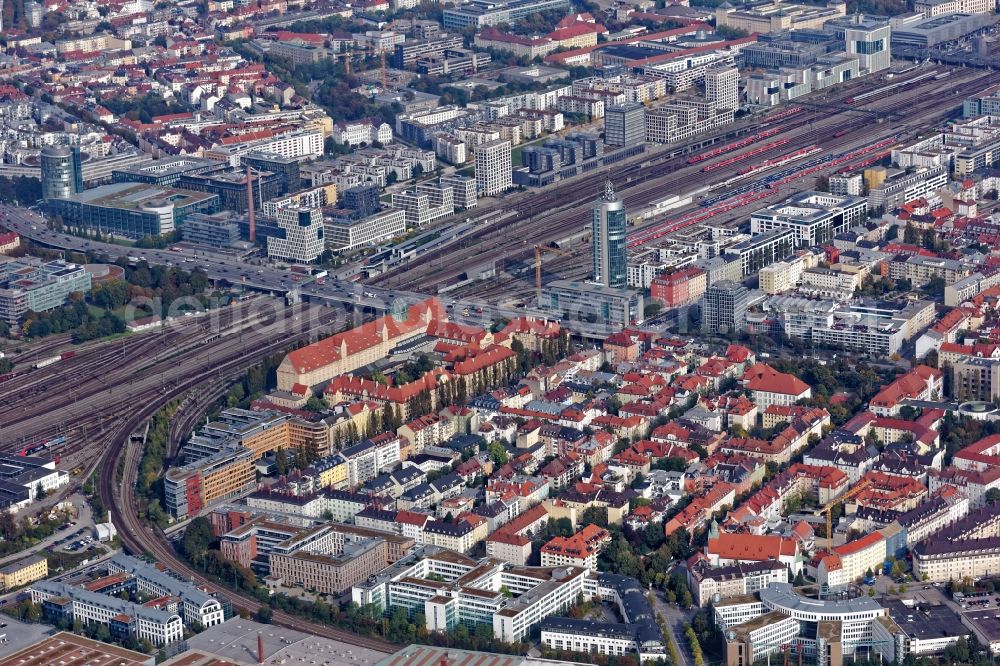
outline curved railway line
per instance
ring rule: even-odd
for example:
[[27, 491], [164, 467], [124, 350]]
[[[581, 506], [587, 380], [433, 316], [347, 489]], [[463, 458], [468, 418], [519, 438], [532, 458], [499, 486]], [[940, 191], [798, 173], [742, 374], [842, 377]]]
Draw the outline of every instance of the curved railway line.
[[[239, 352], [218, 360], [212, 368], [188, 374], [171, 388], [163, 392], [146, 389], [137, 402], [141, 407], [118, 420], [101, 439], [103, 454], [98, 465], [99, 493], [103, 503], [110, 508], [112, 520], [119, 528], [119, 535], [125, 548], [134, 554], [150, 553], [161, 563], [187, 578], [211, 588], [219, 598], [228, 601], [237, 612], [252, 613], [260, 604], [259, 600], [217, 585], [181, 560], [172, 549], [162, 531], [144, 525], [134, 511], [134, 492], [137, 469], [135, 456], [128, 456], [120, 483], [116, 483], [119, 462], [126, 453], [131, 434], [165, 405], [189, 391], [219, 378], [218, 386], [236, 377], [247, 368], [268, 354], [278, 351], [312, 335], [314, 328], [309, 328], [287, 337], [283, 331], [266, 337], [251, 353]], [[381, 639], [360, 636], [342, 629], [309, 621], [280, 611], [274, 611], [272, 621], [276, 625], [299, 630], [384, 653], [394, 652], [399, 647]], [[172, 434], [181, 434], [200, 417], [199, 409], [212, 393], [211, 387], [193, 400], [181, 419], [182, 423]], [[324, 317], [321, 313], [314, 321], [322, 322]]]

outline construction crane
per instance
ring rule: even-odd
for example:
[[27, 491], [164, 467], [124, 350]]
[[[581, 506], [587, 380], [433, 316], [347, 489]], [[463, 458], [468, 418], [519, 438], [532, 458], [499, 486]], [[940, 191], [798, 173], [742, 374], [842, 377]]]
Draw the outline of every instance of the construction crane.
[[541, 245], [534, 245], [535, 259], [535, 282], [537, 298], [539, 303], [541, 302], [542, 274], [542, 254], [548, 252], [559, 254], [563, 256], [570, 257], [576, 256], [574, 254], [560, 249], [556, 247]]
[[354, 54], [350, 51], [344, 51], [333, 54], [335, 57], [340, 58], [342, 57], [344, 61], [345, 74], [350, 76], [351, 72], [351, 59]]
[[843, 503], [859, 494], [870, 486], [870, 482], [863, 478], [855, 487], [851, 489], [827, 503], [821, 510], [825, 514], [826, 520], [826, 532], [828, 543], [828, 547], [832, 547], [833, 543], [832, 518], [832, 509], [836, 506]]
[[388, 77], [386, 63], [386, 53], [383, 48], [380, 52], [380, 65], [381, 81], [383, 92], [384, 94], [388, 89]]

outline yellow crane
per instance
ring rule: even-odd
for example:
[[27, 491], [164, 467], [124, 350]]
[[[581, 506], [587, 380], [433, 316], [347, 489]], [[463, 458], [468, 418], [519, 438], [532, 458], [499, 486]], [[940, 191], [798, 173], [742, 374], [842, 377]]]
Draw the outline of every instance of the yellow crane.
[[862, 479], [857, 485], [846, 492], [827, 503], [821, 510], [825, 515], [826, 521], [826, 532], [828, 543], [828, 547], [832, 547], [833, 542], [832, 521], [832, 509], [836, 506], [843, 503], [856, 496], [869, 487], [869, 481]]

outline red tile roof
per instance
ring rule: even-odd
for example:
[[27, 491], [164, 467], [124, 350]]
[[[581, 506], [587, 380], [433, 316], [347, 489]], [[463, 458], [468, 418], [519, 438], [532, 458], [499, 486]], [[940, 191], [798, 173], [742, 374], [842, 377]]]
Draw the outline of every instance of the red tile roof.
[[775, 535], [761, 535], [737, 534], [722, 532], [717, 538], [708, 540], [707, 552], [725, 560], [756, 561], [776, 560], [783, 556], [788, 557], [794, 556], [797, 551], [797, 545], [793, 540]]
[[320, 368], [379, 344], [385, 339], [391, 339], [420, 330], [426, 330], [431, 320], [441, 316], [441, 303], [435, 299], [429, 299], [409, 308], [405, 319], [398, 319], [393, 315], [386, 315], [348, 331], [342, 332], [293, 351], [286, 356], [298, 373], [303, 373]]
[[833, 548], [834, 553], [842, 557], [857, 553], [876, 544], [884, 541], [884, 536], [879, 532], [875, 531], [855, 540]]
[[759, 362], [746, 371], [743, 377], [749, 390], [770, 393], [797, 396], [809, 391], [809, 385], [793, 375], [779, 372], [770, 366]]

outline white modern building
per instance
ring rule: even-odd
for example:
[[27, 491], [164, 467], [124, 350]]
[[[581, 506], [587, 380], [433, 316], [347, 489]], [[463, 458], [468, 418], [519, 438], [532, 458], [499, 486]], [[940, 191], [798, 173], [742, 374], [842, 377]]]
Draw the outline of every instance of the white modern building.
[[170, 596], [178, 598], [182, 605], [184, 623], [191, 625], [197, 624], [205, 628], [221, 624], [225, 620], [223, 608], [217, 599], [192, 583], [176, 578], [165, 570], [138, 558], [120, 553], [113, 556], [108, 562], [108, 574], [125, 573], [135, 578], [140, 592], [159, 597]]
[[328, 219], [325, 224], [328, 246], [335, 250], [344, 251], [383, 241], [405, 233], [406, 229], [406, 216], [404, 210], [397, 208], [386, 208], [371, 215], [359, 218]]
[[147, 640], [158, 646], [174, 643], [183, 639], [184, 623], [178, 614], [157, 608], [139, 604], [58, 582], [43, 580], [32, 583], [30, 590], [32, 603], [42, 604], [44, 618], [54, 622], [64, 619], [71, 623], [78, 621], [85, 625], [92, 622], [108, 626], [113, 635], [132, 635], [138, 640]]
[[800, 648], [805, 658], [825, 657], [821, 663], [840, 663], [843, 656], [852, 655], [860, 648], [872, 646], [876, 643], [874, 627], [887, 613], [874, 599], [864, 596], [846, 600], [817, 599], [801, 596], [789, 583], [772, 583], [758, 592], [758, 599], [737, 598], [720, 602], [716, 607], [716, 620], [726, 635], [726, 665], [750, 664], [769, 655], [780, 654], [783, 649], [797, 653]]
[[512, 160], [512, 143], [508, 140], [496, 140], [475, 147], [475, 175], [477, 187], [480, 196], [495, 196], [513, 187]]
[[276, 234], [267, 236], [267, 253], [268, 257], [303, 263], [309, 263], [317, 260], [325, 249], [323, 216], [321, 209], [302, 206], [288, 206], [277, 210], [276, 226], [284, 232], [281, 236]]
[[383, 121], [367, 119], [354, 121], [340, 122], [334, 124], [332, 136], [335, 143], [356, 146], [363, 144], [371, 144], [376, 141], [383, 144], [391, 143], [393, 136], [392, 127]]
[[751, 234], [761, 234], [779, 229], [793, 230], [796, 244], [802, 246], [813, 246], [831, 241], [834, 236], [864, 221], [867, 216], [867, 203], [863, 198], [837, 195], [815, 191], [804, 191], [794, 195], [784, 202], [766, 207], [751, 214]]

